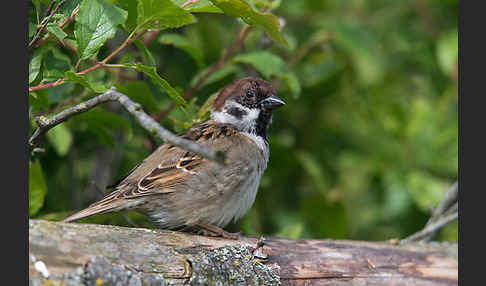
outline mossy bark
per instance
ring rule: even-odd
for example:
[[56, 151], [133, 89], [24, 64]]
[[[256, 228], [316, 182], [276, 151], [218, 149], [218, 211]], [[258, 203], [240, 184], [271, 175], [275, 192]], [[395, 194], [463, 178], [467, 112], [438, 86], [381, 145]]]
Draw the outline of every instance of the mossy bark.
[[457, 245], [432, 243], [401, 246], [387, 243], [327, 240], [297, 240], [274, 238], [267, 238], [263, 247], [255, 251], [258, 239], [254, 237], [243, 237], [239, 240], [206, 237], [177, 232], [111, 226], [29, 220], [29, 267], [30, 285], [307, 285], [458, 285]]

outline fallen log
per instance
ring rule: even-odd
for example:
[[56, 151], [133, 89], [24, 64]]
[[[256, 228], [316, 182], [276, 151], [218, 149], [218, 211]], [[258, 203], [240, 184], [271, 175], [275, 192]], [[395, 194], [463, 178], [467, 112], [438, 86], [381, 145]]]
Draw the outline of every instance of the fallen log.
[[390, 243], [334, 240], [266, 238], [262, 247], [257, 248], [258, 237], [243, 237], [239, 240], [206, 237], [179, 232], [100, 225], [29, 220], [29, 285], [222, 285], [458, 285], [458, 255], [457, 244], [443, 243], [419, 243], [403, 245], [394, 245]]

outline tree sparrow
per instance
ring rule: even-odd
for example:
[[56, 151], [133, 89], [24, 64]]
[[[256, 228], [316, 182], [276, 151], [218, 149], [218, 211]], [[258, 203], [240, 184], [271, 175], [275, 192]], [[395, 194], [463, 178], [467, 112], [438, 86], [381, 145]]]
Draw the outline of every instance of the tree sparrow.
[[148, 157], [130, 171], [128, 175], [117, 184], [115, 190], [103, 199], [63, 220], [67, 222], [97, 214], [132, 209], [147, 214], [159, 228], [187, 231], [196, 231], [201, 234], [231, 238], [237, 238], [236, 234], [229, 233], [220, 228], [242, 217], [254, 202], [262, 174], [266, 168], [269, 157], [269, 147], [267, 137], [267, 131], [272, 119], [272, 111], [286, 103], [276, 96], [276, 92], [269, 82], [258, 78], [249, 77], [238, 80], [221, 90], [214, 103], [210, 120], [198, 124], [178, 135], [208, 147], [225, 152], [229, 163], [224, 165], [209, 160], [170, 144], [163, 144]]

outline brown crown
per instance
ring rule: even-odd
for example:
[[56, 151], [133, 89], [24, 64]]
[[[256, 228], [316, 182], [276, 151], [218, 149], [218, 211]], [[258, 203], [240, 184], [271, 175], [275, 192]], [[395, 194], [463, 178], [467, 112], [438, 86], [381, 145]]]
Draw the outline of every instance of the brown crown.
[[276, 94], [275, 90], [270, 83], [262, 79], [254, 77], [246, 77], [237, 80], [231, 84], [223, 88], [216, 99], [213, 106], [214, 110], [221, 110], [224, 104], [227, 99], [242, 96], [246, 93], [246, 91], [251, 89], [258, 90], [260, 94], [264, 94], [267, 96], [274, 94]]

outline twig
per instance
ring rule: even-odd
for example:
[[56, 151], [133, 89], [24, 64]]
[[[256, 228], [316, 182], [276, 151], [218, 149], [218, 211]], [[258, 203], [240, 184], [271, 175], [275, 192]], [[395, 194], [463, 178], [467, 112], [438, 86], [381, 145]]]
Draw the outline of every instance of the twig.
[[190, 0], [186, 1], [185, 3], [183, 3], [181, 7], [183, 8], [190, 4], [192, 4], [198, 2], [198, 0]]
[[[54, 10], [49, 16], [49, 17], [42, 25], [37, 31], [30, 43], [28, 45], [28, 49], [31, 49], [34, 44], [39, 40], [40, 36], [44, 30], [47, 25], [51, 20], [54, 15], [58, 10], [61, 6], [65, 4], [66, 0], [61, 0], [63, 1], [60, 1]], [[52, 5], [55, 0], [53, 0], [50, 5], [48, 9], [48, 12], [51, 8], [52, 10]]]
[[[237, 48], [241, 45], [248, 34], [252, 30], [252, 26], [248, 26], [240, 32], [235, 41], [226, 51], [221, 58], [206, 71], [193, 86], [185, 91], [183, 97], [186, 101], [190, 98], [194, 92], [198, 90], [202, 85], [209, 77], [209, 76], [215, 72], [219, 69], [223, 67], [226, 62], [233, 54]], [[173, 103], [169, 108], [164, 111], [160, 112], [153, 117], [157, 122], [163, 118], [173, 110], [177, 106]]]
[[425, 241], [430, 241], [439, 231], [443, 227], [458, 217], [458, 182], [456, 181], [449, 189], [446, 193], [444, 197], [437, 207], [432, 211], [432, 215], [427, 222], [423, 229], [416, 233], [402, 240], [401, 243], [407, 243], [407, 242], [420, 240]]
[[[72, 21], [79, 10], [79, 4], [78, 4], [69, 17], [66, 19], [59, 25], [57, 26], [60, 28], [64, 27], [66, 24]], [[35, 44], [35, 46], [36, 48], [40, 46], [46, 42], [49, 39], [49, 35], [47, 35], [47, 36], [43, 38]], [[66, 42], [64, 39], [62, 43], [66, 46]]]
[[117, 54], [127, 46], [136, 40], [147, 32], [147, 30], [145, 30], [134, 36], [134, 34], [137, 29], [136, 27], [135, 29], [120, 46], [103, 60], [101, 62], [102, 65], [106, 63], [113, 57]]
[[143, 40], [143, 44], [146, 46], [150, 44], [158, 35], [161, 31], [159, 30], [155, 30], [151, 32], [147, 35], [147, 37]]
[[439, 204], [435, 209], [431, 218], [428, 223], [428, 224], [437, 219], [443, 214], [451, 208], [458, 200], [458, 182], [456, 181], [449, 189], [442, 200]]
[[424, 240], [428, 237], [435, 235], [439, 230], [451, 222], [457, 219], [458, 217], [458, 212], [455, 212], [455, 213], [445, 216], [433, 223], [426, 226], [425, 228], [418, 232], [402, 240], [401, 239], [401, 244], [403, 244], [415, 241]]
[[232, 56], [236, 49], [241, 45], [248, 34], [252, 30], [252, 26], [248, 26], [239, 33], [235, 41], [226, 51], [220, 59], [220, 60], [210, 67], [204, 75], [200, 77], [194, 86], [185, 91], [184, 96], [187, 100], [209, 77], [212, 74], [224, 65], [228, 59]]
[[73, 20], [75, 16], [79, 11], [79, 4], [78, 4], [71, 14], [70, 17], [69, 17], [59, 25], [59, 28], [61, 28], [68, 23]]
[[118, 101], [129, 113], [133, 115], [141, 126], [161, 139], [166, 142], [179, 147], [185, 150], [193, 152], [205, 158], [224, 164], [226, 163], [224, 151], [215, 151], [200, 145], [196, 142], [178, 137], [166, 129], [160, 126], [157, 122], [144, 112], [139, 104], [134, 102], [124, 94], [117, 92], [113, 86], [111, 89], [100, 95], [65, 110], [57, 114], [51, 118], [41, 117], [37, 118], [38, 127], [28, 141], [29, 152], [36, 146], [41, 136], [57, 125], [67, 120], [73, 116], [87, 111], [100, 104], [110, 101]]
[[54, 4], [58, 1], [56, 0], [52, 0], [49, 4], [44, 15], [44, 18], [48, 16], [52, 10], [52, 9], [54, 6]]

